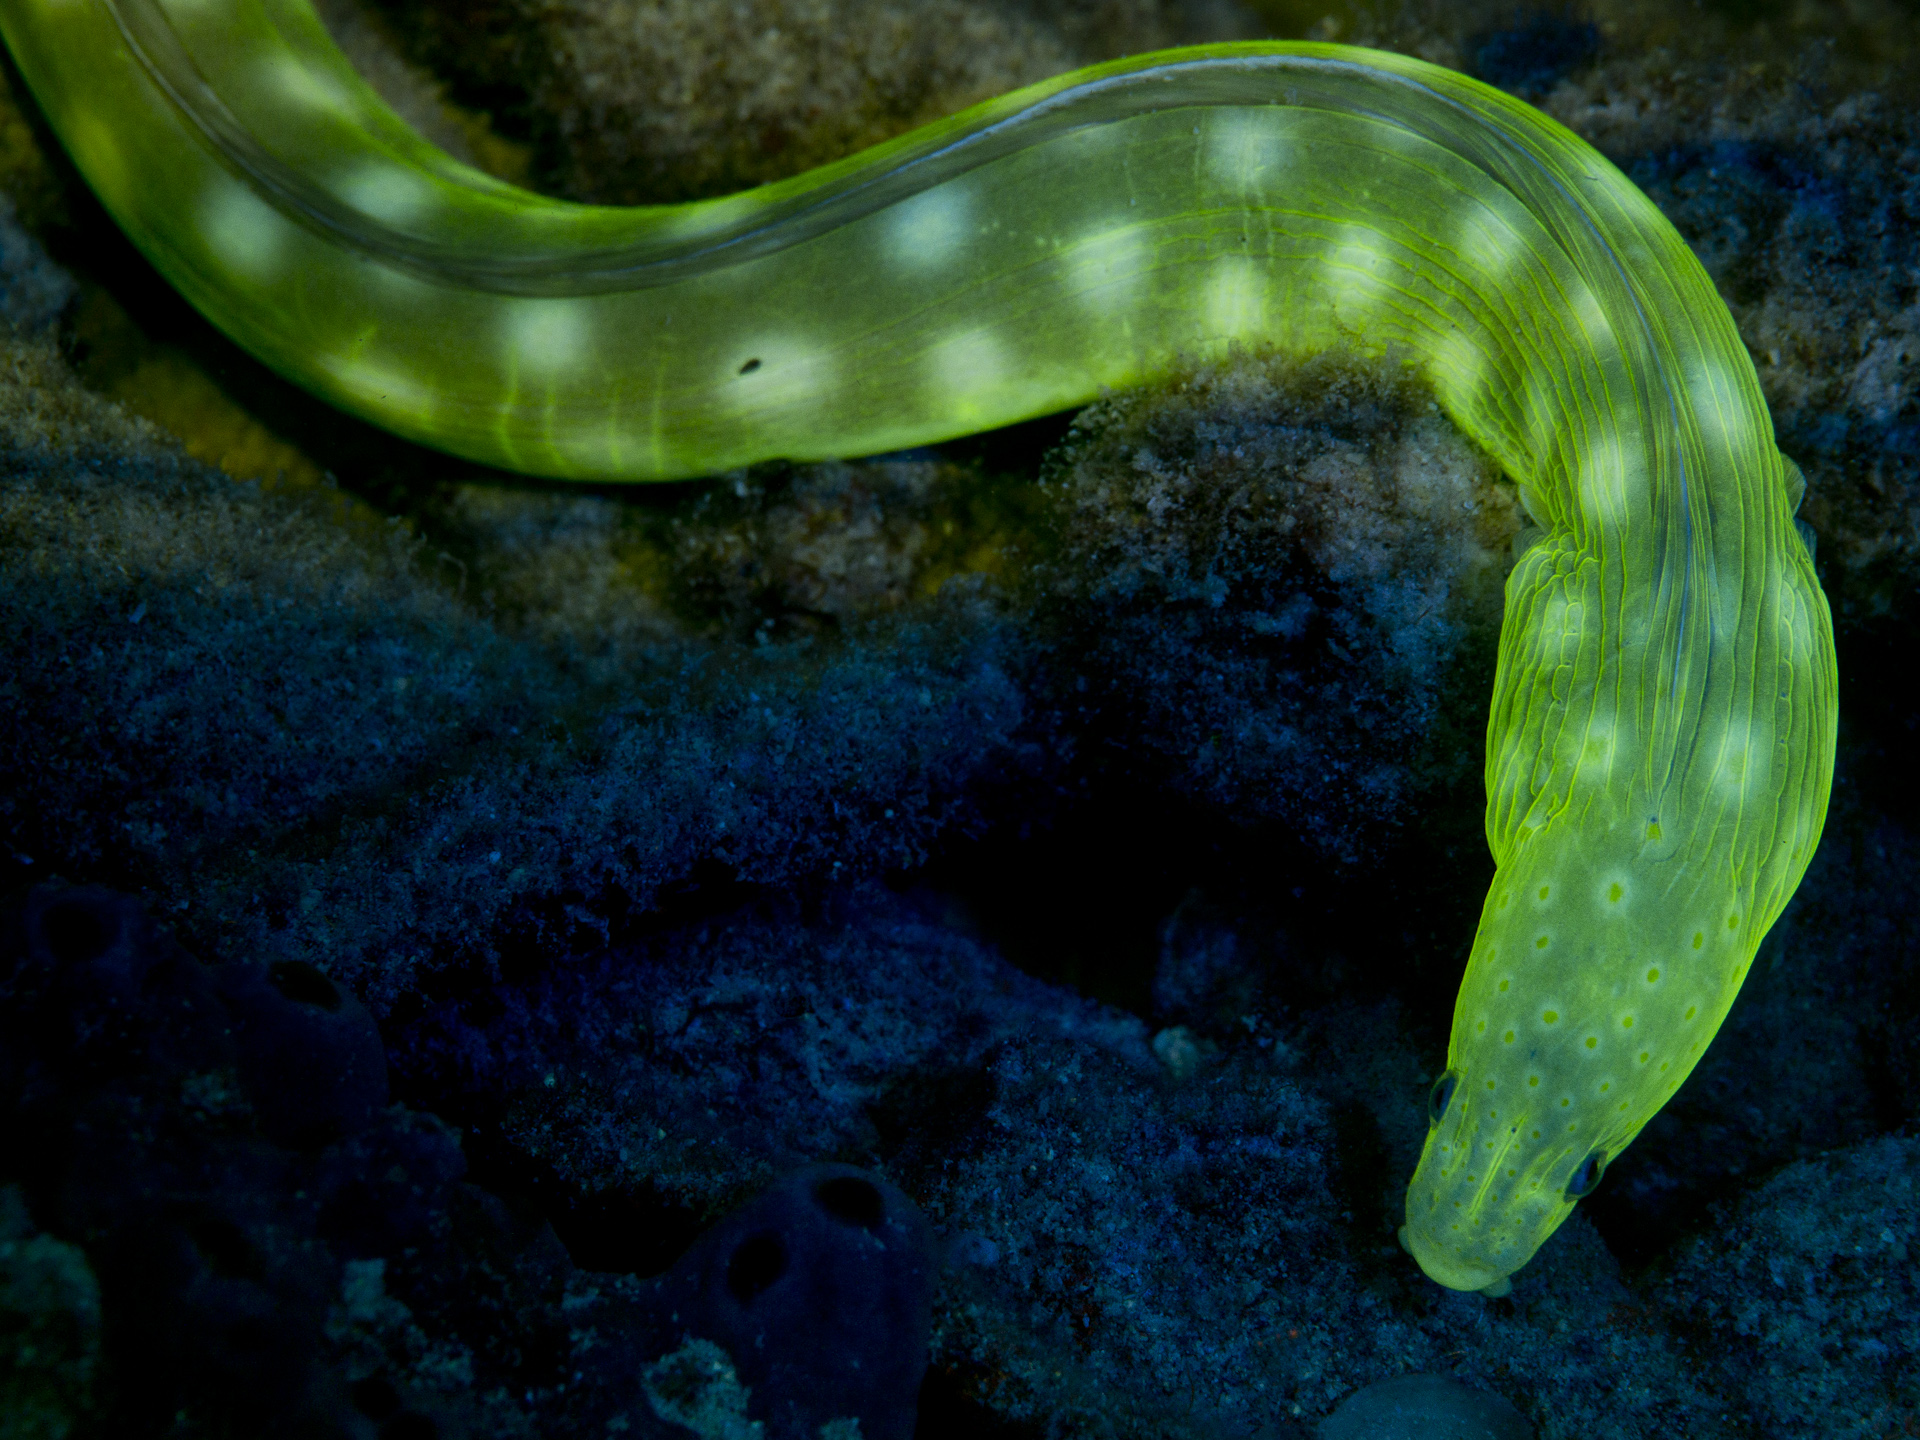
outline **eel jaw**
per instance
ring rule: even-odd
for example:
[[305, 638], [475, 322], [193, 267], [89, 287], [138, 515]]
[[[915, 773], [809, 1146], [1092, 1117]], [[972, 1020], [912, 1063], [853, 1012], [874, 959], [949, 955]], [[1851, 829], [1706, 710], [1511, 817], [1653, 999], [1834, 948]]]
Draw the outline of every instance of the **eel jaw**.
[[1427, 1242], [1412, 1225], [1403, 1225], [1398, 1232], [1399, 1243], [1416, 1261], [1429, 1278], [1446, 1287], [1458, 1290], [1478, 1291], [1492, 1298], [1501, 1298], [1512, 1290], [1509, 1277], [1491, 1267], [1464, 1262]]

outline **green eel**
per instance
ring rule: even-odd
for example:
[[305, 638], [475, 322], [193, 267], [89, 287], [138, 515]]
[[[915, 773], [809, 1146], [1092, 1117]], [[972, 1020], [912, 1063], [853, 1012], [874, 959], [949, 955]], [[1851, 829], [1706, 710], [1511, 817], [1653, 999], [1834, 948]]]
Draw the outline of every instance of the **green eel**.
[[413, 133], [355, 73], [304, 0], [0, 0], [0, 28], [46, 116], [108, 211], [164, 276], [231, 338], [299, 385], [402, 435], [478, 461], [544, 476], [638, 480], [698, 476], [777, 456], [801, 460], [892, 451], [1052, 412], [1243, 343], [1302, 355], [1334, 347], [1418, 368], [1453, 421], [1505, 468], [1536, 523], [1509, 579], [1486, 749], [1487, 833], [1497, 869], [1466, 968], [1424, 1151], [1408, 1190], [1403, 1242], [1434, 1281], [1498, 1294], [1687, 1076], [1728, 1012], [1759, 944], [1803, 875], [1824, 824], [1835, 740], [1836, 678], [1829, 610], [1793, 518], [1803, 482], [1778, 450], [1753, 365], [1709, 278], [1653, 204], [1597, 152], [1533, 108], [1471, 79], [1404, 56], [1329, 44], [1239, 43], [1140, 56], [1056, 77], [788, 181], [714, 201], [636, 209], [574, 205], [526, 193], [458, 163]]

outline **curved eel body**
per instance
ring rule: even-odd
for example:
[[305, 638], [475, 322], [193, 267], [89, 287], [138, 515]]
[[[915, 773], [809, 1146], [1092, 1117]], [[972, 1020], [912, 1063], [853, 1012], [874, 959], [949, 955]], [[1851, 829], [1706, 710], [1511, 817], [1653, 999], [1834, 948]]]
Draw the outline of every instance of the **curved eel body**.
[[1830, 614], [1793, 519], [1800, 477], [1779, 452], [1753, 367], [1709, 278], [1649, 200], [1585, 143], [1526, 105], [1465, 77], [1402, 56], [1323, 44], [1229, 45], [1143, 56], [1062, 76], [790, 181], [716, 201], [634, 210], [572, 205], [523, 192], [458, 164], [407, 129], [354, 73], [303, 0], [0, 0], [0, 28], [47, 116], [108, 210], [164, 275], [237, 342], [299, 384], [401, 435], [491, 464], [548, 476], [644, 480], [700, 475], [770, 457], [807, 459], [895, 450], [1058, 410], [1240, 342], [1303, 353], [1336, 347], [1419, 366], [1450, 417], [1506, 469], [1540, 527], [1510, 577], [1487, 740], [1487, 834], [1498, 867], [1468, 963], [1402, 1238], [1428, 1274], [1448, 1287], [1500, 1289], [1682, 1082], [1725, 1017], [1760, 942], [1801, 878], [1824, 822], [1836, 733]]

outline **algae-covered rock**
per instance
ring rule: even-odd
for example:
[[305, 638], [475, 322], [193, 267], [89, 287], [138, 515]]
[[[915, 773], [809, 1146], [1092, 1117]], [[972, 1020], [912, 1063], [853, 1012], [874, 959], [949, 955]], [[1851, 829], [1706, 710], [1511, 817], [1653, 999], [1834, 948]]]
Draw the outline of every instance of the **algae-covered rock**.
[[1920, 1144], [1908, 1137], [1884, 1136], [1816, 1160], [1795, 1163], [1717, 1214], [1713, 1229], [1681, 1246], [1654, 1294], [1690, 1338], [1701, 1363], [1741, 1390], [1761, 1433], [1861, 1437], [1885, 1434], [1920, 1412], [1920, 1285], [1916, 1283], [1915, 1252], [1920, 1245]]
[[97, 1412], [102, 1320], [99, 1286], [82, 1248], [36, 1231], [19, 1187], [0, 1188], [0, 1418], [0, 1431], [11, 1440], [64, 1440]]

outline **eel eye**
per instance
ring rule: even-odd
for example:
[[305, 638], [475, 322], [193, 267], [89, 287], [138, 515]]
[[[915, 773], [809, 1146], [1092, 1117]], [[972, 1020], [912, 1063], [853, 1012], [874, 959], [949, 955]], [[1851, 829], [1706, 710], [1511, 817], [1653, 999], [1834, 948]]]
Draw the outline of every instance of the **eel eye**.
[[1436, 1081], [1429, 1092], [1428, 1109], [1430, 1124], [1437, 1124], [1444, 1116], [1459, 1080], [1458, 1072], [1448, 1071]]
[[1608, 1156], [1603, 1149], [1595, 1149], [1586, 1156], [1569, 1180], [1565, 1193], [1567, 1199], [1576, 1200], [1590, 1194], [1597, 1186], [1606, 1167]]

